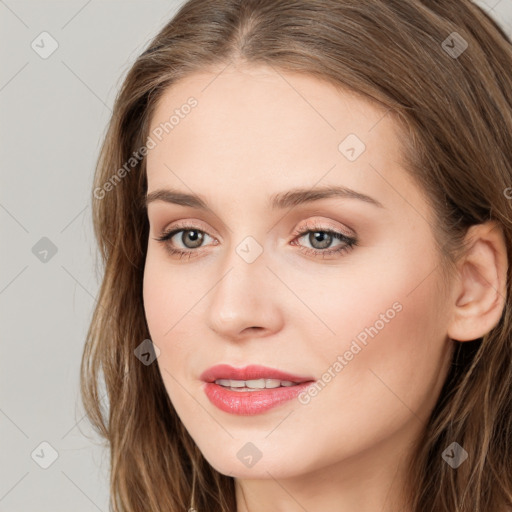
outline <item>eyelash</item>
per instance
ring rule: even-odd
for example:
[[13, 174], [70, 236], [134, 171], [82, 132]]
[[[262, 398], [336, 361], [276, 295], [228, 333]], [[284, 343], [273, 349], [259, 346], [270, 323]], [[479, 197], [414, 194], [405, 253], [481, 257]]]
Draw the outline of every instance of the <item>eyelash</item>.
[[[341, 241], [345, 244], [335, 249], [327, 249], [323, 250], [317, 249], [312, 249], [302, 246], [300, 250], [308, 255], [324, 257], [336, 254], [340, 255], [358, 245], [358, 240], [354, 237], [350, 237], [340, 232], [324, 228], [320, 225], [314, 223], [305, 225], [307, 229], [302, 231], [293, 233], [294, 237], [294, 241], [301, 238], [311, 232], [319, 232], [331, 235], [333, 239]], [[196, 249], [182, 250], [173, 248], [168, 242], [178, 233], [188, 231], [196, 231], [207, 235], [206, 232], [190, 225], [178, 226], [170, 230], [163, 232], [160, 237], [154, 238], [155, 240], [164, 244], [166, 249], [171, 256], [176, 256], [180, 258], [191, 258], [193, 253], [198, 253]]]

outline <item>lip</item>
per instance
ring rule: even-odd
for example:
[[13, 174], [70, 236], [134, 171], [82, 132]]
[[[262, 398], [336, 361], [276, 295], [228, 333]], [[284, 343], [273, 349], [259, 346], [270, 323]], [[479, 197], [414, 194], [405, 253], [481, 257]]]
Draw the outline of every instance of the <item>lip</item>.
[[[316, 380], [314, 378], [294, 375], [275, 369], [257, 365], [251, 365], [244, 368], [236, 368], [223, 364], [214, 366], [202, 373], [200, 377], [204, 382], [203, 390], [211, 403], [224, 412], [239, 415], [251, 415], [260, 414], [291, 400], [295, 398]], [[257, 391], [233, 391], [222, 386], [215, 384], [214, 381], [218, 379], [249, 380], [262, 378], [285, 380], [300, 383], [294, 386], [264, 389]]]
[[276, 379], [284, 381], [290, 381], [300, 383], [316, 380], [312, 377], [298, 376], [276, 369], [259, 365], [250, 365], [243, 368], [236, 368], [226, 364], [219, 364], [208, 369], [201, 374], [200, 379], [206, 382], [211, 383], [219, 379], [244, 380], [251, 380], [264, 378], [269, 379]]

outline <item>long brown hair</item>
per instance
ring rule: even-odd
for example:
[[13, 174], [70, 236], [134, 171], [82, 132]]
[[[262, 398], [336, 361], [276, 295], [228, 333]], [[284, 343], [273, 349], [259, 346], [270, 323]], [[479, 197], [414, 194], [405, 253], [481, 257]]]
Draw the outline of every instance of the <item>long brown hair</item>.
[[[234, 479], [213, 469], [205, 460], [178, 417], [168, 397], [157, 364], [142, 365], [133, 352], [149, 335], [142, 299], [142, 284], [149, 226], [142, 200], [146, 191], [146, 160], [138, 150], [147, 144], [151, 117], [165, 89], [195, 71], [222, 70], [232, 62], [269, 65], [278, 70], [300, 72], [344, 87], [386, 107], [402, 129], [402, 145], [408, 171], [425, 192], [435, 215], [435, 236], [449, 273], [462, 249], [468, 227], [494, 219], [503, 231], [511, 261], [511, 196], [505, 192], [512, 183], [512, 44], [504, 32], [488, 15], [468, 0], [191, 0], [185, 3], [131, 66], [119, 92], [97, 164], [92, 199], [94, 228], [101, 256], [103, 280], [85, 344], [81, 370], [82, 395], [88, 417], [110, 447], [111, 479], [111, 506], [115, 512], [179, 512], [188, 510], [195, 478], [195, 504], [199, 512], [236, 512]], [[507, 295], [502, 317], [493, 330], [478, 340], [456, 344], [451, 368], [410, 468], [410, 509], [415, 512], [501, 512], [512, 505], [512, 341], [510, 267], [507, 272]], [[455, 440], [469, 453], [469, 462], [454, 470], [442, 460], [442, 452]]]

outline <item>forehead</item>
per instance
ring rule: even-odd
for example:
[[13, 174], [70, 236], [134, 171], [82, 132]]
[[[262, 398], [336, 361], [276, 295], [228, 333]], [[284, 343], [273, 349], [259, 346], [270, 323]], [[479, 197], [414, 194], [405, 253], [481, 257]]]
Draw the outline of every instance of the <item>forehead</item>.
[[[174, 125], [169, 138], [177, 136], [188, 128], [205, 141], [219, 141], [238, 135], [239, 127], [244, 126], [245, 138], [257, 134], [263, 137], [262, 142], [279, 132], [279, 140], [321, 139], [327, 135], [326, 147], [332, 148], [332, 141], [342, 137], [345, 132], [357, 134], [361, 139], [366, 139], [375, 126], [383, 121], [388, 109], [340, 86], [336, 87], [329, 82], [304, 74], [286, 72], [265, 66], [241, 68], [230, 66], [219, 71], [195, 73], [177, 82], [167, 89], [160, 99], [151, 121], [151, 130], [168, 121], [174, 112], [185, 106], [191, 96], [197, 101], [197, 105]], [[386, 121], [387, 128], [384, 133], [391, 142], [394, 136], [388, 132], [392, 121], [389, 115]]]
[[[147, 156], [148, 190], [167, 186], [186, 187], [201, 195], [220, 194], [223, 190], [235, 187], [238, 195], [248, 197], [265, 187], [271, 192], [319, 183], [343, 185], [377, 197], [383, 204], [400, 200], [400, 187], [405, 197], [415, 193], [401, 166], [400, 136], [393, 118], [385, 108], [354, 93], [308, 75], [279, 71], [266, 66], [236, 68], [231, 65], [218, 71], [192, 74], [169, 87], [161, 97], [151, 120], [150, 135], [160, 130], [161, 141], [153, 136], [156, 145]], [[348, 152], [355, 148], [356, 159]]]

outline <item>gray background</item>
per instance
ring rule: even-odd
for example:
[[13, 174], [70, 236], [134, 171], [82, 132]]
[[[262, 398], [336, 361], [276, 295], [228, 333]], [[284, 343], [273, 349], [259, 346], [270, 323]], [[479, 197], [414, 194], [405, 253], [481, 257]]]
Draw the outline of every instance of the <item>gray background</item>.
[[[28, 1], [0, 0], [1, 65], [0, 70], [0, 141], [2, 181], [0, 192], [1, 248], [0, 303], [2, 334], [0, 361], [0, 431], [1, 449], [0, 480], [0, 512], [63, 511], [108, 511], [108, 452], [100, 447], [86, 419], [79, 399], [78, 374], [82, 349], [100, 281], [95, 269], [96, 250], [92, 229], [89, 199], [95, 162], [116, 93], [129, 66], [145, 45], [172, 16], [183, 1], [100, 1]], [[512, 34], [512, 0], [478, 1]], [[51, 43], [49, 36], [39, 36], [45, 30], [58, 44], [57, 50], [44, 60], [31, 46], [34, 40], [39, 52], [48, 51]], [[39, 465], [52, 463], [46, 470]]]

